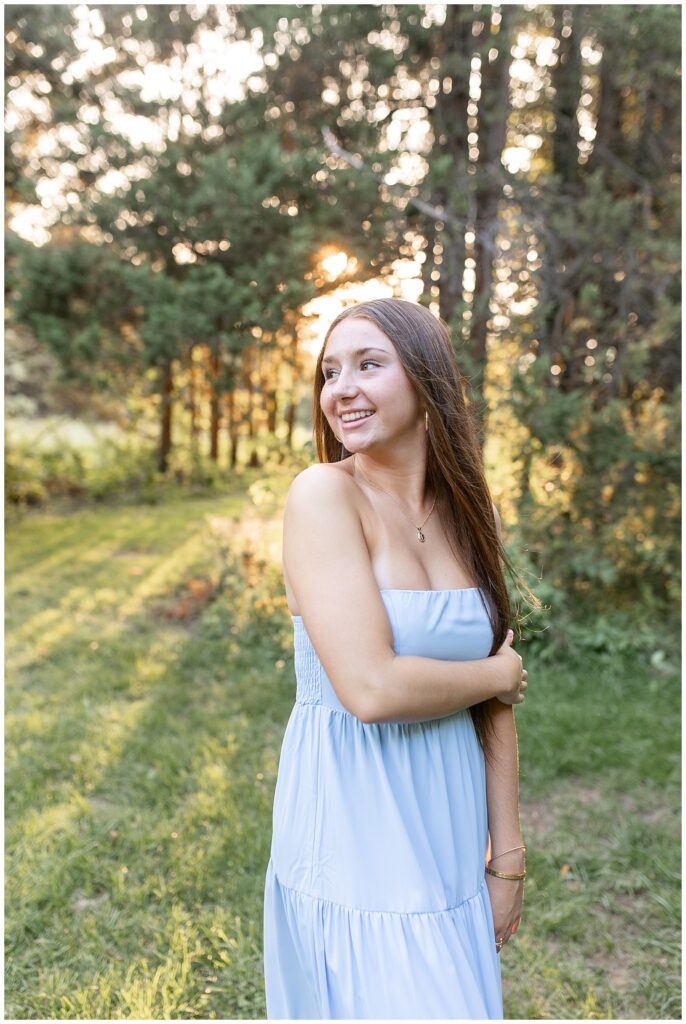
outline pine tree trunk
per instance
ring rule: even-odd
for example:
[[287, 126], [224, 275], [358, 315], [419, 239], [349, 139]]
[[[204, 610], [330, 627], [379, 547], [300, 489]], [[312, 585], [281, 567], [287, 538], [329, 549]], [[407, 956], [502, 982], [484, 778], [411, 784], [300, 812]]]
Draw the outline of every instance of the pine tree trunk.
[[[434, 206], [442, 206], [455, 216], [465, 217], [468, 207], [468, 141], [467, 108], [469, 101], [469, 81], [472, 53], [475, 48], [472, 31], [474, 17], [472, 5], [448, 4], [446, 10], [446, 19], [436, 39], [436, 55], [441, 63], [440, 74], [443, 80], [442, 87], [436, 97], [436, 104], [430, 114], [435, 138], [434, 153], [437, 157], [450, 157], [450, 169], [432, 194], [431, 201]], [[427, 251], [427, 276], [435, 268], [438, 272], [437, 284], [439, 289], [439, 311], [442, 318], [450, 323], [456, 308], [462, 300], [465, 250], [463, 225], [447, 222], [441, 232], [432, 227], [429, 231], [441, 245], [440, 262], [434, 263], [433, 245]]]
[[254, 438], [253, 405], [253, 399], [254, 389], [252, 377], [252, 358], [251, 347], [248, 346], [244, 351], [244, 382], [248, 395], [248, 408], [247, 412], [248, 432], [248, 437], [251, 442]]
[[276, 430], [278, 406], [277, 395], [275, 391], [265, 389], [265, 400], [267, 412], [267, 425], [269, 433], [274, 435]]
[[[507, 6], [502, 6], [498, 34], [489, 33], [480, 48], [482, 54], [481, 71], [481, 96], [478, 107], [479, 115], [478, 135], [479, 155], [475, 196], [476, 209], [475, 228], [475, 283], [470, 352], [477, 373], [476, 386], [481, 387], [486, 364], [486, 339], [493, 285], [493, 271], [499, 202], [503, 188], [502, 153], [505, 146], [509, 99], [510, 31], [511, 11]], [[497, 56], [491, 61], [490, 56], [495, 49]]]
[[256, 435], [254, 416], [254, 384], [252, 372], [253, 364], [253, 355], [250, 349], [246, 349], [246, 362], [247, 366], [245, 376], [248, 395], [248, 436], [251, 443], [251, 450], [247, 465], [252, 468], [259, 468], [260, 463], [256, 448], [254, 444]]
[[219, 363], [217, 351], [211, 348], [209, 357], [210, 371], [210, 384], [211, 388], [210, 399], [210, 459], [216, 463], [218, 460], [218, 442], [220, 415], [219, 410], [220, 400], [218, 386]]
[[297, 333], [293, 331], [287, 360], [291, 370], [290, 379], [291, 377], [290, 399], [285, 414], [285, 420], [287, 427], [286, 445], [288, 450], [292, 452], [293, 446], [293, 435], [297, 405], [298, 381], [300, 370], [300, 354], [298, 348], [298, 338]]
[[294, 394], [287, 408], [287, 412], [285, 418], [287, 426], [287, 433], [286, 442], [288, 450], [292, 452], [293, 442], [293, 434], [296, 409], [295, 396]]
[[[608, 152], [621, 159], [626, 149], [621, 125], [622, 103], [620, 88], [616, 80], [616, 69], [613, 61], [612, 42], [607, 40], [599, 68], [599, 89], [597, 119], [595, 127], [597, 140], [602, 140], [602, 147], [594, 146], [587, 164], [588, 173], [591, 174], [599, 168], [603, 169], [606, 183], [609, 184], [611, 165], [606, 156]], [[626, 184], [626, 179], [619, 175], [618, 180], [621, 185]]]
[[196, 367], [194, 356], [195, 347], [191, 345], [189, 359], [189, 405], [190, 427], [190, 436], [191, 450], [194, 455], [197, 451], [199, 430], [198, 421], [197, 394]]
[[[555, 116], [555, 132], [552, 149], [553, 171], [560, 181], [563, 194], [570, 200], [576, 192], [576, 186], [579, 180], [577, 111], [581, 93], [580, 30], [576, 13], [572, 9], [560, 8], [558, 15], [559, 60], [552, 72], [552, 83], [554, 87], [553, 111]], [[584, 338], [576, 339], [570, 326], [576, 317], [578, 298], [575, 287], [565, 292], [557, 285], [557, 302], [551, 304], [547, 316], [546, 333], [551, 354], [559, 350], [564, 356], [565, 368], [558, 378], [560, 391], [572, 392], [581, 384], [584, 354]], [[574, 259], [576, 254], [564, 247], [557, 258], [569, 265]], [[565, 27], [572, 30], [565, 35], [561, 30]]]
[[227, 428], [229, 443], [229, 467], [232, 471], [236, 469], [237, 461], [238, 437], [237, 430], [237, 425], [235, 422], [235, 391], [232, 386], [227, 395]]
[[581, 84], [581, 63], [579, 30], [572, 21], [573, 15], [569, 10], [567, 14], [572, 30], [567, 36], [559, 32], [558, 63], [552, 68], [551, 79], [554, 90], [555, 131], [551, 139], [553, 164], [557, 173], [561, 173], [565, 182], [571, 185], [579, 180], [578, 122], [577, 115], [580, 100]]
[[158, 469], [160, 473], [167, 473], [172, 442], [172, 415], [173, 381], [172, 363], [170, 359], [160, 367], [160, 438], [158, 456]]

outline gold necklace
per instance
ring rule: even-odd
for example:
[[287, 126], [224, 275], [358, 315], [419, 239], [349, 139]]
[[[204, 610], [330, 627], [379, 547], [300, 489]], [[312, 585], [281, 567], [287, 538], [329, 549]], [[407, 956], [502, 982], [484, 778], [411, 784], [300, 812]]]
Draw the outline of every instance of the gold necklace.
[[[369, 486], [385, 494], [398, 504], [400, 504], [396, 498], [383, 489], [372, 483], [361, 470], [359, 470], [355, 461], [356, 452], [353, 456], [353, 461], [354, 471], [359, 473]], [[425, 536], [422, 529], [430, 517], [434, 509], [438, 495], [435, 495], [430, 511], [423, 522], [419, 525], [412, 524], [417, 531], [417, 538], [419, 542], [425, 543]]]

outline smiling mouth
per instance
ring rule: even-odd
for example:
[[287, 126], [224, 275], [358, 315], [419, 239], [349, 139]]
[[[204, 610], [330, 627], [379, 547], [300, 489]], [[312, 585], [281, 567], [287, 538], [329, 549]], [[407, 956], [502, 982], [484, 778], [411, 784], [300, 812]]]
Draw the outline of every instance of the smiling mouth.
[[348, 426], [360, 422], [369, 418], [374, 415], [374, 411], [369, 410], [353, 413], [343, 413], [340, 418], [343, 425]]

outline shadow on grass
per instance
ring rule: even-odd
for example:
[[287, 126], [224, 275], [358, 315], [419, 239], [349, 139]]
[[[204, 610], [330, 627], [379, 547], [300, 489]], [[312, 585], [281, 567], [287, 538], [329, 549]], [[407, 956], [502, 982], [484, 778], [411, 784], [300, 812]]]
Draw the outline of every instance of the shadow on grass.
[[[235, 587], [187, 628], [161, 621], [151, 602], [136, 615], [99, 623], [97, 649], [84, 642], [79, 623], [55, 644], [49, 659], [26, 671], [10, 724], [15, 740], [7, 774], [12, 836], [8, 846], [8, 876], [14, 908], [7, 935], [15, 1016], [144, 1016], [148, 1009], [183, 1016], [260, 1016], [263, 1001], [261, 969], [261, 890], [269, 850], [271, 803], [279, 746], [295, 688], [282, 670], [290, 656], [290, 622], [270, 594], [265, 611], [253, 613], [255, 595], [238, 579]], [[171, 956], [181, 914], [194, 948], [189, 960]], [[168, 986], [153, 983], [162, 965], [176, 965], [185, 980], [170, 977]], [[169, 557], [177, 576], [190, 568]], [[277, 584], [266, 574], [263, 586], [271, 592]], [[137, 968], [127, 983], [124, 971], [129, 964]], [[105, 567], [91, 583], [104, 583]], [[74, 963], [78, 979], [63, 971]]]

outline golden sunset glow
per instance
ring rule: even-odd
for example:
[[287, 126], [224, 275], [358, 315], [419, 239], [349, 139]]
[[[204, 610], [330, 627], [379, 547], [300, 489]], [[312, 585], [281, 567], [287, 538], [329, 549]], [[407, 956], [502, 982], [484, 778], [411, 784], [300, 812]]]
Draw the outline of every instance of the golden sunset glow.
[[321, 265], [330, 280], [334, 280], [341, 276], [348, 268], [349, 264], [353, 265], [352, 270], [357, 265], [357, 261], [353, 258], [351, 259], [345, 251], [340, 250], [330, 254], [321, 261]]

